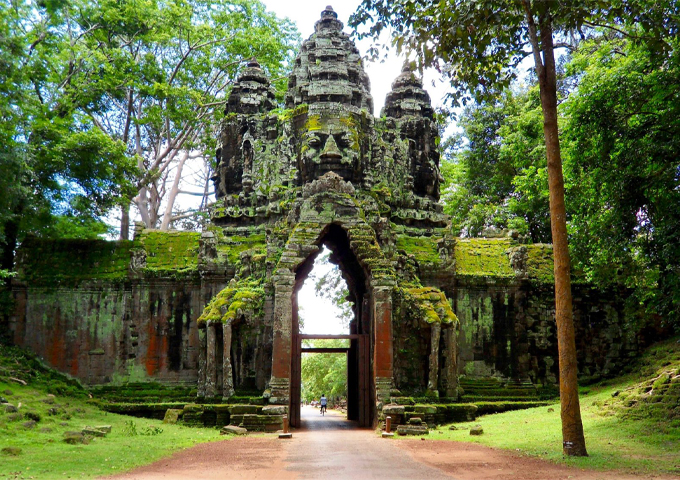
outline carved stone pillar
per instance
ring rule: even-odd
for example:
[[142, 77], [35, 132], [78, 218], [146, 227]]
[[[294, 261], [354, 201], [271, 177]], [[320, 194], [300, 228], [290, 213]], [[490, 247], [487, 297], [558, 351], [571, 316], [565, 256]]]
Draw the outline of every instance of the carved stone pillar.
[[445, 329], [445, 342], [446, 348], [445, 367], [443, 373], [445, 375], [446, 385], [446, 396], [452, 398], [458, 398], [458, 370], [457, 359], [458, 355], [457, 342], [457, 327], [452, 325]]
[[431, 345], [429, 361], [428, 391], [432, 393], [438, 392], [439, 353], [439, 348], [441, 328], [441, 324], [437, 322], [431, 323]]
[[206, 377], [205, 396], [211, 398], [215, 397], [216, 393], [217, 374], [216, 365], [216, 329], [219, 325], [212, 324], [208, 324], [206, 328], [206, 342], [207, 346], [206, 351]]
[[224, 400], [234, 395], [233, 376], [232, 372], [231, 355], [232, 324], [230, 320], [222, 324], [223, 332], [223, 360], [222, 364], [223, 376], [223, 386], [222, 393]]
[[197, 396], [200, 397], [205, 397], [206, 393], [206, 354], [207, 344], [206, 342], [207, 338], [207, 327], [198, 329], [199, 343], [198, 375]]
[[384, 404], [389, 403], [391, 389], [393, 382], [393, 347], [392, 324], [392, 287], [380, 285], [373, 288], [373, 293], [374, 343], [373, 359], [374, 371], [374, 380], [376, 400], [375, 404], [378, 416], [374, 417], [374, 425], [378, 422]]
[[290, 397], [290, 385], [292, 338], [292, 310], [293, 306], [292, 299], [294, 288], [295, 276], [291, 271], [279, 272], [272, 279], [275, 286], [274, 313], [274, 325], [272, 377], [270, 381], [271, 396], [268, 402], [274, 404], [288, 405]]

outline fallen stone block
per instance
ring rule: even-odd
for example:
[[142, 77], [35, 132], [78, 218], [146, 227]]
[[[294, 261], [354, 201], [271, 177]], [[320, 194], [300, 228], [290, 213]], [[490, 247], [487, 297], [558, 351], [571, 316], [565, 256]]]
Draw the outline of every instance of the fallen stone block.
[[470, 429], [470, 435], [481, 435], [484, 433], [483, 429], [481, 425], [476, 425]]
[[265, 415], [286, 415], [287, 413], [287, 407], [285, 406], [266, 406], [262, 408], [262, 414]]
[[77, 444], [86, 443], [85, 436], [82, 432], [68, 431], [63, 433], [63, 441], [69, 444]]
[[419, 425], [398, 425], [397, 428], [397, 433], [400, 435], [428, 435], [429, 433], [427, 426]]
[[179, 420], [183, 413], [183, 410], [179, 409], [167, 409], [165, 414], [164, 416], [163, 423], [168, 424], [176, 424]]
[[105, 437], [106, 433], [93, 427], [86, 427], [81, 430], [81, 431], [83, 435], [88, 435], [94, 437]]
[[253, 414], [257, 414], [262, 407], [255, 405], [232, 405], [229, 409], [230, 415]]
[[405, 412], [405, 407], [401, 405], [389, 404], [391, 405], [387, 405], [383, 406], [382, 410], [383, 414], [388, 415], [403, 415]]
[[222, 435], [244, 435], [248, 433], [248, 429], [240, 427], [233, 425], [228, 425], [221, 428], [220, 433]]

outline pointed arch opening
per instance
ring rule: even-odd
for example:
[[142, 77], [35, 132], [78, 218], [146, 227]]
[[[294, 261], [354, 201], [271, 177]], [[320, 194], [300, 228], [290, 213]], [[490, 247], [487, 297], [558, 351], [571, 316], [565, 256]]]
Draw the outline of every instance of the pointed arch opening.
[[[347, 233], [339, 224], [329, 224], [318, 238], [319, 249], [307, 257], [295, 271], [295, 279], [292, 302], [292, 323], [293, 349], [291, 357], [291, 388], [290, 419], [292, 426], [300, 426], [301, 386], [301, 365], [302, 355], [306, 353], [329, 353], [346, 355], [347, 377], [347, 419], [357, 421], [359, 426], [368, 427], [372, 425], [371, 392], [371, 368], [370, 341], [371, 325], [370, 292], [367, 275], [351, 248]], [[347, 329], [342, 334], [331, 334], [320, 332], [303, 333], [300, 322], [298, 294], [314, 267], [314, 263], [324, 248], [330, 250], [329, 260], [332, 264], [337, 265], [347, 288], [346, 302], [350, 305], [350, 316]], [[347, 340], [342, 347], [309, 347], [307, 341], [324, 339]], [[307, 311], [306, 316], [323, 315], [328, 312]]]

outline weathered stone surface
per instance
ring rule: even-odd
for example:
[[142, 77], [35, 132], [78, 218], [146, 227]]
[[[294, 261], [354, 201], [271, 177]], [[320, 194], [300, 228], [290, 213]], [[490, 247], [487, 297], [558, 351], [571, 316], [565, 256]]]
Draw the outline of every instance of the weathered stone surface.
[[390, 404], [388, 405], [384, 405], [382, 409], [383, 414], [388, 415], [403, 415], [405, 412], [405, 407], [400, 405], [394, 405]]
[[413, 408], [413, 412], [420, 414], [429, 414], [431, 415], [437, 413], [437, 409], [435, 406], [427, 405], [415, 405]]
[[253, 414], [257, 414], [263, 408], [255, 405], [233, 405], [229, 407], [229, 409], [231, 415]]
[[63, 441], [70, 444], [74, 444], [87, 443], [87, 439], [83, 433], [78, 431], [68, 431], [63, 433]]
[[228, 425], [221, 428], [220, 433], [222, 435], [244, 435], [248, 433], [248, 429], [233, 425]]
[[263, 406], [261, 413], [264, 415], [286, 415], [288, 412], [288, 408], [285, 406], [265, 406], [264, 408]]
[[164, 418], [163, 419], [163, 423], [170, 424], [176, 424], [179, 420], [183, 414], [183, 410], [181, 409], [168, 409], [165, 414]]
[[481, 435], [484, 433], [483, 428], [481, 425], [474, 425], [470, 430], [470, 435], [476, 436]]
[[397, 433], [400, 435], [428, 435], [429, 433], [427, 426], [421, 425], [398, 425], [397, 428]]
[[86, 427], [81, 430], [83, 435], [88, 435], [94, 437], [105, 437], [107, 433], [107, 432], [97, 429], [99, 428], [91, 427]]

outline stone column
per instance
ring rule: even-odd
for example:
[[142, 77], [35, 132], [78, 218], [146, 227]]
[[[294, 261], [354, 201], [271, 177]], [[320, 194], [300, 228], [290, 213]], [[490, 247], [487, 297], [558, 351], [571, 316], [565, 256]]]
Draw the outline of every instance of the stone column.
[[223, 397], [225, 400], [234, 395], [233, 377], [232, 373], [231, 354], [232, 326], [231, 320], [230, 320], [222, 324], [223, 332], [223, 362], [222, 366], [223, 374]]
[[206, 330], [206, 342], [207, 346], [206, 351], [206, 379], [205, 396], [211, 398], [215, 397], [216, 393], [217, 374], [216, 367], [216, 329], [218, 325], [212, 323], [207, 325]]
[[199, 397], [205, 397], [206, 393], [206, 367], [207, 333], [208, 326], [204, 328], [199, 328], [198, 332], [199, 340], [198, 378], [197, 395]]
[[457, 342], [457, 326], [452, 325], [445, 329], [446, 361], [444, 372], [446, 383], [446, 391], [445, 395], [450, 398], [458, 398], [458, 370], [457, 359], [458, 355]]
[[374, 334], [374, 344], [373, 361], [376, 393], [376, 404], [377, 412], [381, 412], [383, 405], [389, 402], [393, 378], [393, 347], [392, 324], [392, 286], [375, 285], [372, 292], [373, 302]]
[[270, 381], [271, 396], [268, 402], [273, 404], [288, 405], [290, 397], [290, 385], [292, 342], [292, 301], [295, 279], [295, 274], [289, 271], [278, 271], [272, 278], [275, 288], [274, 311], [274, 321], [272, 377]]
[[439, 353], [439, 348], [441, 328], [441, 324], [438, 322], [431, 323], [431, 346], [429, 360], [429, 366], [428, 391], [432, 393], [438, 392]]

